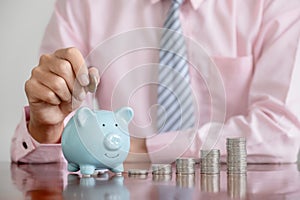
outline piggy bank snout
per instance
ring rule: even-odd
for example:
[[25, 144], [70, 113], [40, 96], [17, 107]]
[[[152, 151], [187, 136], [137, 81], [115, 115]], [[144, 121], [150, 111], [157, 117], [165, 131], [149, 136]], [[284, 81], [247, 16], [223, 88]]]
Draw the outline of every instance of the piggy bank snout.
[[112, 150], [117, 150], [121, 148], [122, 144], [122, 140], [120, 136], [121, 135], [119, 135], [115, 133], [111, 133], [107, 135], [104, 140], [104, 145], [107, 149]]

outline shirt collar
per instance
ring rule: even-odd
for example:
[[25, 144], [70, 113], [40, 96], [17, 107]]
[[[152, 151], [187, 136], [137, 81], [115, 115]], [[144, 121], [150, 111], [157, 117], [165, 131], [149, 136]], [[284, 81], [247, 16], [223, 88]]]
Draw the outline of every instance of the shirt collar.
[[[190, 0], [192, 5], [195, 10], [198, 9], [203, 0]], [[152, 3], [156, 3], [162, 0], [151, 0]]]

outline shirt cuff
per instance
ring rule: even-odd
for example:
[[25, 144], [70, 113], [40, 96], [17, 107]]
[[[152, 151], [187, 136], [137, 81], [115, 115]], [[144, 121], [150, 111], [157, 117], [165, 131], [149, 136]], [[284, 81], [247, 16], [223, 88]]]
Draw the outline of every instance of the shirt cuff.
[[32, 137], [28, 131], [27, 126], [28, 120], [30, 119], [29, 112], [29, 107], [24, 107], [22, 118], [16, 129], [15, 133], [12, 139], [11, 148], [11, 159], [13, 162], [36, 163], [41, 163], [60, 162], [64, 160], [62, 153], [60, 144], [41, 144]]

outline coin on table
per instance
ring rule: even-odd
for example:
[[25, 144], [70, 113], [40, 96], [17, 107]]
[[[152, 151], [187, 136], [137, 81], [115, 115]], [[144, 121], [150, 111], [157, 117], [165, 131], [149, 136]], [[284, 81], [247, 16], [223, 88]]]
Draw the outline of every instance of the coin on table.
[[191, 158], [179, 158], [177, 159], [176, 160], [176, 174], [194, 174], [195, 172], [195, 163], [196, 165], [195, 159]]
[[148, 170], [144, 169], [129, 169], [128, 172], [129, 175], [147, 175], [148, 174]]
[[172, 165], [170, 164], [153, 164], [152, 167], [152, 174], [160, 175], [171, 174], [172, 174]]
[[218, 149], [213, 149], [209, 150], [201, 150], [200, 152], [201, 156], [200, 169], [201, 174], [216, 174], [220, 173], [220, 150]]
[[246, 138], [227, 138], [226, 142], [227, 156], [227, 171], [229, 174], [233, 174], [238, 173], [236, 174], [242, 173], [246, 173], [247, 171], [247, 155], [246, 142]]

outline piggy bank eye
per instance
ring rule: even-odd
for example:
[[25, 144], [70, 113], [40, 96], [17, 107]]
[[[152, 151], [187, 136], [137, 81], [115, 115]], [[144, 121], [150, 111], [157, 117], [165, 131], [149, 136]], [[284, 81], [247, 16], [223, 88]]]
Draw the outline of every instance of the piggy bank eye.
[[115, 124], [116, 127], [118, 127], [118, 124]]
[[103, 127], [105, 127], [105, 124], [102, 124]]

